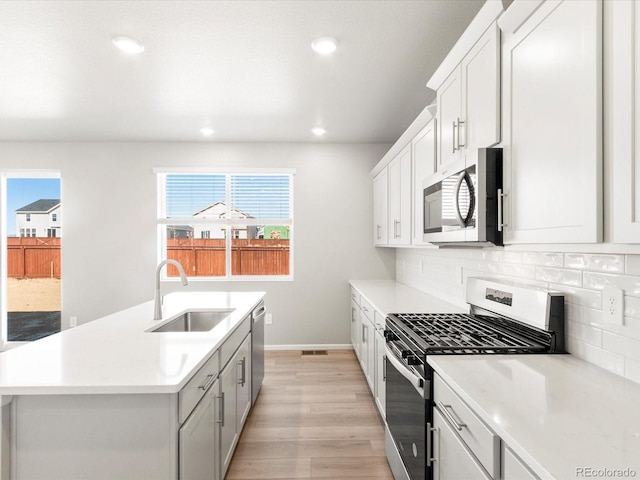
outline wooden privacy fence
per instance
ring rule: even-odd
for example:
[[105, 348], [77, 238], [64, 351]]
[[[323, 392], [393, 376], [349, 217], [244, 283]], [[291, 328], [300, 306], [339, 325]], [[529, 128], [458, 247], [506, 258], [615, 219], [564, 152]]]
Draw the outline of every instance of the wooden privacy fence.
[[[289, 275], [290, 240], [277, 239], [233, 239], [231, 263], [232, 275]], [[188, 276], [225, 276], [225, 239], [167, 239], [167, 258], [175, 259], [182, 264]], [[178, 276], [178, 270], [169, 264], [168, 276]]]
[[[61, 238], [25, 237], [8, 237], [8, 277], [13, 278], [61, 278], [60, 246]], [[233, 239], [232, 244], [232, 275], [289, 275], [290, 240], [277, 239]], [[225, 239], [167, 239], [167, 257], [179, 261], [183, 266], [188, 276], [225, 276]], [[168, 276], [179, 276], [176, 268], [170, 265], [168, 271]]]
[[8, 277], [21, 279], [28, 278], [61, 278], [60, 245], [60, 238], [35, 237], [7, 237], [7, 267]]

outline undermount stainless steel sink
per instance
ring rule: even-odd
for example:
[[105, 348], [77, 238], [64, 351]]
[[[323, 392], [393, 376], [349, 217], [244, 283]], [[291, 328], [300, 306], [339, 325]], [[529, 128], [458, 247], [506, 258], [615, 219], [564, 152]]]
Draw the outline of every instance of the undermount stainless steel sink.
[[228, 317], [235, 309], [218, 310], [187, 311], [159, 326], [147, 332], [201, 332], [210, 331]]

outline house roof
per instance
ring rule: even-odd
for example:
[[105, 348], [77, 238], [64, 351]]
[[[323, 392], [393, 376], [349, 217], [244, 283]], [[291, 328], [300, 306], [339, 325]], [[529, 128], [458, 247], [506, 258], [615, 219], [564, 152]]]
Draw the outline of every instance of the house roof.
[[21, 208], [16, 210], [17, 213], [47, 213], [60, 205], [60, 199], [40, 199]]
[[228, 214], [231, 213], [231, 218], [254, 218], [253, 216], [246, 213], [238, 209], [231, 207], [229, 213], [227, 210], [225, 202], [218, 201], [194, 213], [193, 216], [220, 218], [228, 218]]

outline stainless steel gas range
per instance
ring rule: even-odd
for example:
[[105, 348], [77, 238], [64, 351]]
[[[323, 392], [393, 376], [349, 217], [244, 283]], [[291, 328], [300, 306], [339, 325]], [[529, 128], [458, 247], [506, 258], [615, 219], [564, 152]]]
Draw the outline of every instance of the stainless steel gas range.
[[471, 310], [469, 314], [390, 314], [386, 320], [386, 418], [387, 426], [385, 450], [396, 480], [431, 480], [431, 426], [433, 422], [433, 372], [427, 362], [428, 355], [513, 354], [549, 354], [565, 352], [564, 329], [564, 295], [532, 287], [498, 282], [480, 278], [467, 278], [466, 298]]

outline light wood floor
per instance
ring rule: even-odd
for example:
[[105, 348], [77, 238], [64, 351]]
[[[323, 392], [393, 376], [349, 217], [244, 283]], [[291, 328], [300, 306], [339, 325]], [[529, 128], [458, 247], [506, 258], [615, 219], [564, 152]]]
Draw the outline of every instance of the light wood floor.
[[227, 480], [258, 479], [298, 479], [321, 478], [337, 480], [359, 478], [393, 480], [384, 452], [384, 429], [373, 399], [353, 351], [348, 350], [329, 351], [327, 355], [301, 355], [301, 351], [265, 352], [265, 378], [259, 397], [248, 419], [226, 476]]

